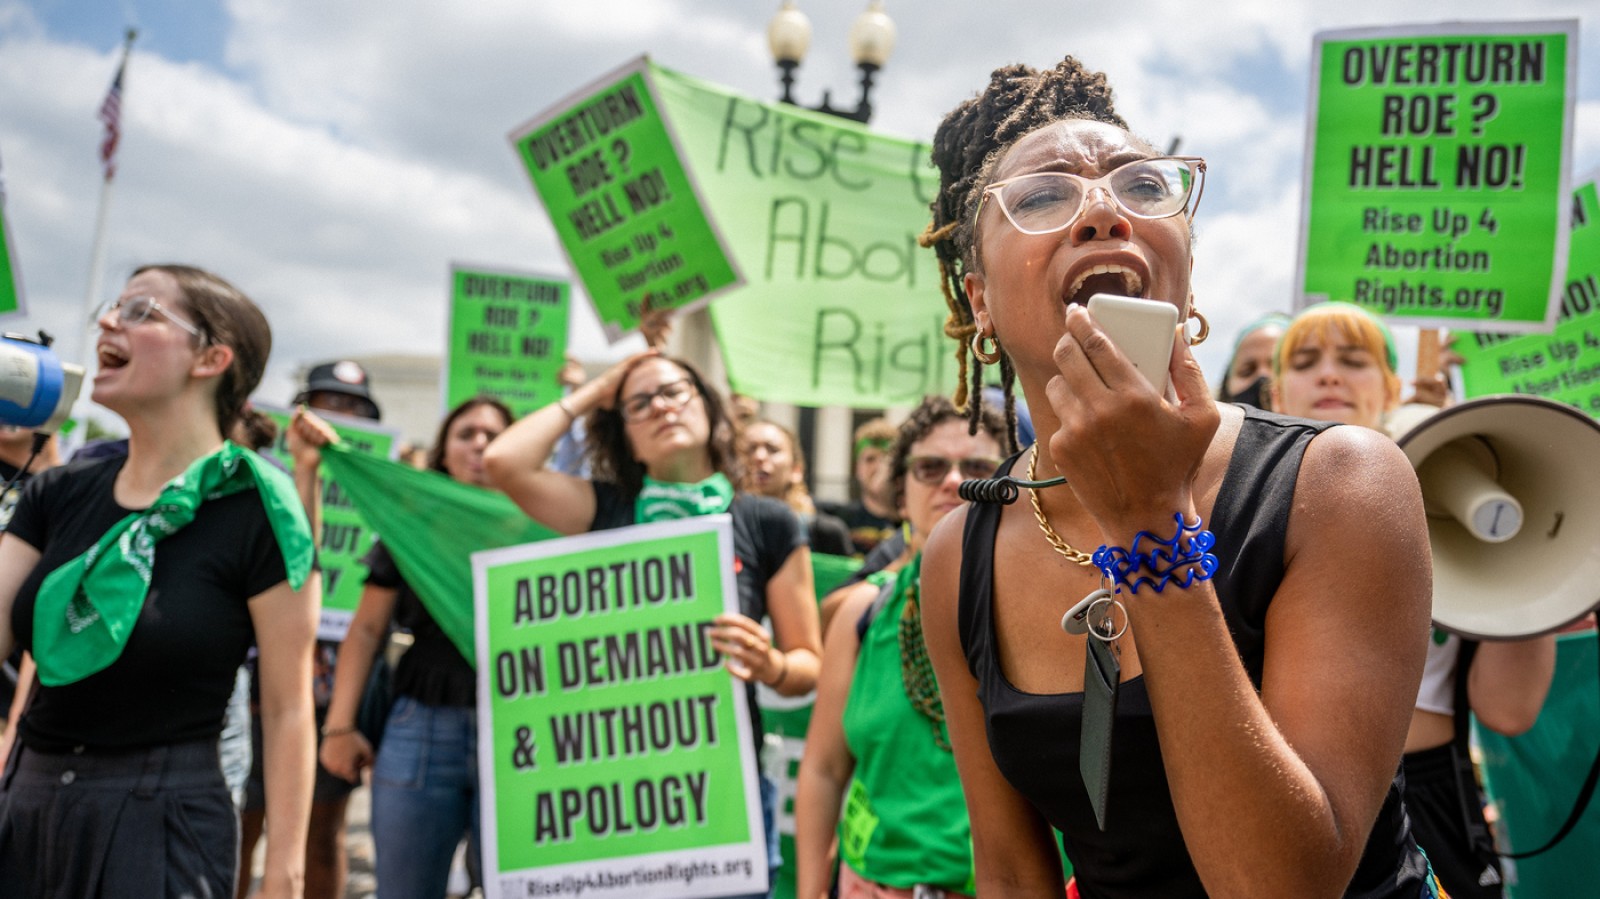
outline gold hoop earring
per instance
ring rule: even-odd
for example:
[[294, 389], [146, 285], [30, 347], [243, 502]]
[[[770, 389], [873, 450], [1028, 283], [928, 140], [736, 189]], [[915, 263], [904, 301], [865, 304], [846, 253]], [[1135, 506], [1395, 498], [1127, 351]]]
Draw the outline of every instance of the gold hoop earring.
[[1209, 335], [1210, 331], [1209, 323], [1205, 316], [1196, 308], [1191, 306], [1189, 312], [1189, 318], [1199, 319], [1200, 329], [1198, 333], [1188, 339], [1188, 343], [1190, 347], [1198, 346], [1206, 341]]
[[[1001, 357], [1001, 350], [997, 338], [979, 331], [974, 333], [970, 343], [971, 350], [975, 358], [980, 362], [987, 365], [992, 365], [998, 363]], [[986, 352], [982, 347], [985, 340], [990, 342], [992, 349]]]

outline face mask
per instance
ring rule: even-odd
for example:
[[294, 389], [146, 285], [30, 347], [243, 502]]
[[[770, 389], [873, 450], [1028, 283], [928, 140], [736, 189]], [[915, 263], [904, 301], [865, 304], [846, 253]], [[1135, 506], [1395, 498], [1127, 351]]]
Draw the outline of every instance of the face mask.
[[1223, 399], [1227, 402], [1252, 406], [1261, 409], [1270, 409], [1267, 400], [1269, 376], [1263, 375], [1253, 381], [1239, 392], [1226, 394]]

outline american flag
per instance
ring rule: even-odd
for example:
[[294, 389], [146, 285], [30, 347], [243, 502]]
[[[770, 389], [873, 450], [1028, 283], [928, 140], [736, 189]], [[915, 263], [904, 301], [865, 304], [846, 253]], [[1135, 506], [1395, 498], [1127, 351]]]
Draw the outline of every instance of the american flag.
[[123, 79], [127, 63], [126, 53], [98, 113], [98, 118], [105, 124], [105, 131], [100, 150], [100, 158], [104, 167], [104, 180], [108, 182], [112, 180], [115, 174], [115, 156], [120, 137], [120, 120]]

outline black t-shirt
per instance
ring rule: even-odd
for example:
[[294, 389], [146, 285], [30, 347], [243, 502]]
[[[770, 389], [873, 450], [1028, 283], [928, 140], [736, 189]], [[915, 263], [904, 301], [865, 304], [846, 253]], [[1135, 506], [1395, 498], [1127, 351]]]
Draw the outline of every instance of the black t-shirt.
[[404, 580], [386, 548], [380, 542], [375, 544], [363, 560], [368, 567], [367, 584], [397, 590], [392, 620], [397, 626], [410, 632], [413, 638], [412, 646], [404, 653], [394, 673], [393, 688], [396, 695], [404, 695], [431, 706], [473, 707], [476, 703], [476, 677], [475, 672], [424, 606], [420, 599]]
[[[121, 656], [107, 668], [73, 684], [40, 688], [18, 731], [26, 746], [44, 752], [63, 752], [78, 746], [115, 750], [218, 737], [236, 673], [255, 637], [247, 600], [286, 580], [284, 561], [257, 491], [246, 490], [201, 504], [192, 523], [157, 544], [148, 595]], [[12, 623], [19, 645], [32, 650], [36, 593], [45, 576], [93, 546], [107, 530], [133, 512], [116, 504], [112, 488], [127, 457], [75, 462], [32, 478], [16, 508], [9, 534], [40, 550], [41, 560], [23, 582], [12, 610]]]
[[[736, 581], [742, 613], [758, 622], [766, 616], [766, 587], [795, 549], [807, 545], [806, 536], [797, 515], [780, 501], [771, 498], [740, 494], [735, 497], [729, 510], [732, 520]], [[615, 484], [597, 481], [593, 483], [597, 509], [589, 531], [606, 530], [635, 524], [635, 495], [627, 495]]]
[[804, 523], [807, 529], [809, 546], [813, 552], [844, 556], [854, 555], [855, 551], [849, 530], [842, 520], [833, 515], [820, 511], [812, 516], [808, 516]]
[[842, 505], [823, 505], [822, 510], [842, 520], [848, 529], [857, 554], [864, 555], [871, 552], [878, 543], [890, 537], [898, 526], [897, 521], [880, 517], [866, 508], [863, 502], [857, 501]]

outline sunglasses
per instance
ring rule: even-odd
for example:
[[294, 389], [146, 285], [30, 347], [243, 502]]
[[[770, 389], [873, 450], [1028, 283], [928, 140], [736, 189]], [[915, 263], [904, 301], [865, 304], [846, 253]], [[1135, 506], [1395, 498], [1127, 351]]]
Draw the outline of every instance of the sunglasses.
[[939, 456], [911, 456], [906, 461], [907, 471], [917, 482], [930, 486], [936, 486], [944, 482], [953, 468], [957, 468], [963, 480], [972, 480], [992, 477], [1002, 460], [989, 457], [971, 457], [956, 459]]
[[696, 394], [693, 384], [687, 379], [680, 379], [661, 385], [655, 391], [639, 393], [629, 397], [621, 403], [620, 412], [625, 423], [636, 423], [653, 417], [657, 408], [664, 412], [676, 411], [684, 408]]
[[984, 189], [974, 220], [974, 232], [985, 201], [992, 195], [1009, 221], [1017, 230], [1029, 234], [1047, 234], [1065, 229], [1080, 213], [1090, 193], [1097, 187], [1104, 188], [1124, 212], [1133, 217], [1150, 220], [1166, 218], [1188, 208], [1191, 195], [1195, 199], [1193, 215], [1203, 191], [1205, 160], [1199, 157], [1156, 157], [1128, 162], [1093, 180], [1068, 172], [1036, 172], [996, 182]]
[[164, 318], [203, 342], [207, 339], [198, 327], [169, 310], [150, 296], [132, 296], [108, 301], [97, 309], [91, 319], [91, 323], [97, 322], [107, 314], [114, 313], [118, 322], [126, 328], [146, 322], [152, 314], [159, 314]]

